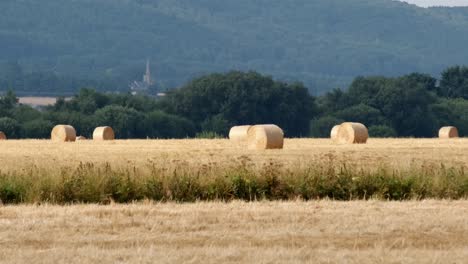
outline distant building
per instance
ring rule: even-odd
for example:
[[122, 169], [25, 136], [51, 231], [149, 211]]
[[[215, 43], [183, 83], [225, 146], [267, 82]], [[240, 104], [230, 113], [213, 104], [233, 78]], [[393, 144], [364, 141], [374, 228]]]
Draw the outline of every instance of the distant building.
[[145, 75], [143, 77], [143, 82], [149, 85], [152, 85], [153, 83], [151, 76], [150, 68], [150, 64], [149, 60], [147, 60], [146, 69]]
[[144, 75], [143, 76], [143, 80], [141, 81], [134, 81], [134, 82], [130, 84], [130, 88], [131, 92], [133, 95], [140, 94], [148, 94], [149, 90], [149, 89], [154, 83], [153, 79], [151, 75], [150, 66], [150, 62], [151, 61], [147, 60], [146, 67], [146, 71]]

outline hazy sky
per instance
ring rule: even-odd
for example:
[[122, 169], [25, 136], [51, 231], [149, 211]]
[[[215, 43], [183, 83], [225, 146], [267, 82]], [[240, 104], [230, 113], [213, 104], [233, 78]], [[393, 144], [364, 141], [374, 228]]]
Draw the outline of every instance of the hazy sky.
[[468, 0], [400, 0], [402, 1], [426, 7], [431, 6], [468, 6]]

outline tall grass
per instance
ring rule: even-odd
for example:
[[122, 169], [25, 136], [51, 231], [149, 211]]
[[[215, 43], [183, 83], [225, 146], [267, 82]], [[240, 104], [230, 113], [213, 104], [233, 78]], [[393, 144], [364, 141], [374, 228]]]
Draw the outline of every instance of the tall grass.
[[83, 163], [76, 167], [63, 167], [53, 170], [35, 167], [9, 172], [0, 172], [0, 199], [3, 204], [28, 203], [39, 203], [43, 202], [60, 204], [79, 203], [107, 203], [111, 201], [124, 203], [146, 199], [161, 201], [192, 202], [199, 200], [215, 200], [228, 201], [236, 199], [250, 201], [257, 200], [322, 199], [326, 198], [338, 200], [373, 199], [397, 200], [418, 199], [457, 199], [468, 198], [468, 175], [463, 167], [446, 167], [442, 165], [435, 167], [416, 167], [404, 170], [394, 170], [390, 168], [382, 168], [375, 170], [367, 170], [342, 164], [334, 165], [311, 166], [303, 168], [287, 168], [271, 163], [259, 168], [242, 164], [232, 167], [202, 166], [195, 168], [188, 165], [182, 165], [172, 169], [162, 168], [150, 163], [144, 168], [131, 167], [121, 168], [114, 168], [109, 164]]

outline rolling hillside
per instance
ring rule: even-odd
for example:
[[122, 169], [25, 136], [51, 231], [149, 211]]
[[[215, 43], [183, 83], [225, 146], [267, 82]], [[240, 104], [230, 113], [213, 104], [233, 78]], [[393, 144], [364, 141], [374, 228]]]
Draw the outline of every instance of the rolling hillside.
[[179, 85], [195, 76], [210, 72], [234, 69], [245, 70], [254, 70], [273, 75], [277, 79], [303, 81], [315, 94], [334, 87], [345, 87], [356, 75], [384, 75], [393, 76], [415, 71], [438, 75], [446, 66], [468, 63], [468, 8], [419, 8], [415, 6], [389, 0], [198, 0], [20, 0], [2, 0], [0, 4], [0, 63], [18, 61], [25, 71], [51, 71], [64, 76], [74, 76], [78, 78], [113, 78], [125, 83], [140, 77], [147, 57], [151, 58], [158, 83], [162, 87], [169, 88]]

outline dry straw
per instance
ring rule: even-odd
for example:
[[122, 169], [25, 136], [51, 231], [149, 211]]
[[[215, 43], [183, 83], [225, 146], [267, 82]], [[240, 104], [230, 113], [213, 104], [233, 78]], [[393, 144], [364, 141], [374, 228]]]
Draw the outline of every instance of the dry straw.
[[51, 133], [51, 138], [53, 141], [68, 142], [74, 142], [76, 139], [76, 133], [75, 128], [69, 125], [56, 125], [53, 129]]
[[238, 143], [242, 143], [247, 142], [248, 138], [248, 130], [253, 126], [249, 125], [245, 125], [243, 126], [235, 126], [230, 129], [229, 135], [229, 139], [233, 142]]
[[456, 127], [452, 126], [445, 126], [447, 127], [442, 127], [439, 131], [439, 138], [443, 139], [454, 138], [458, 138], [459, 136], [458, 130]]
[[330, 134], [330, 138], [335, 141], [336, 139], [337, 141], [338, 131], [340, 127], [340, 125], [335, 125], [332, 129]]
[[369, 136], [368, 135], [368, 130], [366, 126], [360, 123], [344, 122], [346, 123], [341, 124], [338, 130], [337, 135], [337, 142], [341, 143], [356, 144], [364, 144], [366, 143]]
[[87, 138], [83, 136], [79, 136], [75, 139], [78, 141], [88, 140], [87, 139]]
[[256, 125], [248, 129], [248, 149], [256, 149], [260, 150], [267, 149], [282, 149], [284, 144], [284, 134], [283, 130], [279, 127], [275, 125]]
[[107, 126], [102, 126], [104, 127], [98, 127], [94, 130], [93, 135], [93, 140], [113, 140], [115, 139], [115, 135], [113, 130], [111, 127]]
[[7, 140], [7, 138], [4, 132], [0, 131], [0, 140]]

